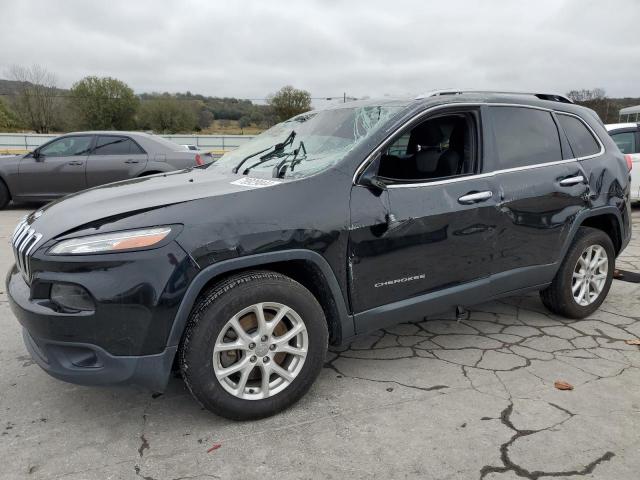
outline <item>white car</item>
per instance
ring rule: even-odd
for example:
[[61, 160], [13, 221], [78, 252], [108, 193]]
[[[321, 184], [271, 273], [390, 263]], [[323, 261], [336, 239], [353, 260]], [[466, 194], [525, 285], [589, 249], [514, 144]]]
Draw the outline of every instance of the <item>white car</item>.
[[181, 146], [186, 148], [187, 150], [194, 151], [199, 151], [199, 150], [198, 146], [191, 144], [182, 144]]
[[195, 145], [191, 144], [182, 144], [181, 146], [185, 148], [186, 150], [191, 151], [198, 152], [201, 156], [206, 164], [211, 163], [215, 160], [211, 152], [205, 152], [201, 151], [199, 147]]
[[610, 124], [606, 125], [607, 131], [619, 148], [623, 154], [630, 156], [632, 161], [631, 180], [631, 199], [634, 201], [640, 201], [640, 123], [619, 123], [617, 124]]

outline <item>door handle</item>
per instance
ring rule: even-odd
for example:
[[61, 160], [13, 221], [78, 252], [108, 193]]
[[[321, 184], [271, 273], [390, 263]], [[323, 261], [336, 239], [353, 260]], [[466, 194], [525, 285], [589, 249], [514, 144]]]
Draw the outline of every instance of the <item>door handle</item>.
[[67, 163], [69, 164], [67, 165], [78, 166], [85, 164], [81, 161], [71, 161]]
[[462, 204], [472, 204], [482, 202], [490, 199], [494, 194], [490, 191], [484, 191], [480, 192], [475, 192], [469, 193], [458, 198], [458, 202]]
[[135, 164], [139, 163], [139, 160], [129, 159], [124, 162], [124, 163], [129, 164]]
[[562, 186], [571, 186], [576, 185], [582, 183], [584, 183], [585, 178], [581, 175], [570, 177], [569, 177], [562, 180], [558, 183]]

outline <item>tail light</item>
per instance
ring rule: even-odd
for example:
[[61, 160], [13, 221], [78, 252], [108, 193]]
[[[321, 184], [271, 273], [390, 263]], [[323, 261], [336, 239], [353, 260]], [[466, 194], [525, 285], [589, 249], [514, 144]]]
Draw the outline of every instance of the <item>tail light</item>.
[[199, 166], [204, 165], [204, 162], [201, 157], [200, 154], [196, 154], [195, 157], [195, 164]]
[[624, 156], [627, 164], [628, 170], [631, 171], [633, 167], [633, 160], [631, 155], [629, 154], [625, 154]]

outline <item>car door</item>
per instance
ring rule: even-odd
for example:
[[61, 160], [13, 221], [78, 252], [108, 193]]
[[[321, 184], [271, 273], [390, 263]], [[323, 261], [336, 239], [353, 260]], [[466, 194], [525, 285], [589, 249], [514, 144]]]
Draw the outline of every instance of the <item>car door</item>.
[[132, 138], [122, 135], [98, 135], [95, 147], [89, 157], [87, 167], [87, 183], [90, 187], [127, 179], [139, 176], [145, 169], [148, 159], [147, 153]]
[[640, 199], [640, 133], [636, 127], [617, 131], [611, 133], [612, 138], [622, 153], [630, 155], [632, 160], [631, 181], [631, 187], [630, 187], [632, 199]]
[[[441, 158], [451, 145], [451, 140], [428, 134], [420, 142], [400, 132], [383, 147], [382, 161], [377, 175], [384, 174], [385, 189], [381, 191], [368, 187], [364, 181], [357, 181], [351, 196], [351, 224], [349, 240], [349, 263], [351, 304], [355, 314], [356, 332], [361, 333], [397, 322], [445, 310], [452, 306], [476, 303], [485, 298], [494, 248], [494, 230], [498, 215], [495, 206], [495, 188], [491, 176], [480, 173], [481, 157], [479, 111], [454, 112], [470, 117], [471, 123], [465, 143], [471, 148], [464, 147], [467, 165], [462, 171], [442, 178], [436, 171], [437, 162], [423, 170], [425, 178], [403, 181], [400, 176], [414, 176], [410, 171], [418, 155], [425, 155], [424, 163], [429, 163], [429, 157]], [[384, 159], [409, 163], [399, 168], [384, 166]], [[412, 127], [412, 133], [424, 128], [422, 123]], [[390, 180], [389, 175], [396, 175], [396, 180]], [[368, 169], [375, 168], [375, 162]]]
[[[487, 123], [493, 130], [494, 143], [491, 157], [486, 160], [494, 171], [499, 193], [497, 204], [501, 217], [496, 234], [496, 256], [493, 263], [494, 273], [493, 286], [497, 294], [548, 282], [549, 272], [554, 272], [552, 265], [558, 261], [562, 247], [566, 241], [577, 213], [586, 208], [588, 195], [587, 176], [570, 148], [562, 128], [558, 126], [560, 120], [550, 110], [521, 106], [489, 106], [487, 110], [489, 119]], [[579, 120], [566, 116], [569, 121]]]
[[18, 186], [18, 196], [26, 197], [50, 199], [85, 189], [87, 187], [85, 173], [88, 155], [94, 139], [93, 135], [71, 135], [55, 139], [22, 158], [19, 165]]

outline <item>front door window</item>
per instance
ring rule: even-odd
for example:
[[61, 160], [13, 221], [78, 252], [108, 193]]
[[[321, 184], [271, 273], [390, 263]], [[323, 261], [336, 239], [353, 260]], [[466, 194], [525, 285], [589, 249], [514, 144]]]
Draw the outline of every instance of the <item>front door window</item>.
[[91, 144], [92, 136], [71, 136], [58, 139], [46, 145], [39, 150], [40, 154], [45, 156], [62, 157], [82, 155], [88, 154]]

